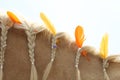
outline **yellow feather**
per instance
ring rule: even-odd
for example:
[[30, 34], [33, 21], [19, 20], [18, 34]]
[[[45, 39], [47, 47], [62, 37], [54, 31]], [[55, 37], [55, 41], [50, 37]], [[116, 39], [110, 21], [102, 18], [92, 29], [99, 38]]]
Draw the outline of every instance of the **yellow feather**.
[[40, 13], [40, 16], [43, 21], [50, 31], [55, 35], [56, 33], [56, 31], [53, 25], [50, 21], [45, 15], [44, 13]]
[[103, 36], [100, 46], [100, 54], [103, 59], [105, 59], [108, 55], [108, 34], [107, 33]]

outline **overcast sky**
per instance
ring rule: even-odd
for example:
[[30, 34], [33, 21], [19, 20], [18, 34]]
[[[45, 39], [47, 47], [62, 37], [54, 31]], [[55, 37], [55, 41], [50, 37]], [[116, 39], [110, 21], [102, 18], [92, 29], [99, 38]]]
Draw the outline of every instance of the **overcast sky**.
[[119, 48], [120, 42], [120, 4], [120, 0], [0, 0], [0, 9], [3, 10], [7, 10], [19, 12], [24, 16], [28, 18], [27, 19], [35, 21], [43, 24], [39, 16], [40, 12], [44, 12], [47, 15], [54, 25], [58, 33], [59, 32], [67, 32], [74, 40], [74, 31], [77, 25], [80, 25], [84, 27], [86, 38], [84, 45], [90, 45], [94, 47], [96, 47], [96, 49], [99, 49], [100, 42], [103, 35], [106, 31], [109, 35], [109, 55], [118, 54], [120, 54], [120, 46]]

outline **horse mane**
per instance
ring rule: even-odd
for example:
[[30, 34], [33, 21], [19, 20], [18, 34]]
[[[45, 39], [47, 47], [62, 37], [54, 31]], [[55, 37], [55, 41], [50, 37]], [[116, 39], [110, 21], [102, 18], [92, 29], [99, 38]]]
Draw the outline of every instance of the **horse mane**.
[[2, 23], [6, 26], [8, 27], [13, 26], [13, 22], [9, 19], [7, 15], [0, 12], [0, 25]]
[[91, 46], [86, 45], [88, 46], [84, 46], [80, 49], [83, 50], [85, 50], [88, 54], [92, 54], [91, 55], [100, 57], [100, 54], [99, 56], [98, 52], [95, 47]]
[[107, 59], [105, 59], [109, 62], [118, 63], [120, 63], [120, 55], [114, 55], [107, 57]]

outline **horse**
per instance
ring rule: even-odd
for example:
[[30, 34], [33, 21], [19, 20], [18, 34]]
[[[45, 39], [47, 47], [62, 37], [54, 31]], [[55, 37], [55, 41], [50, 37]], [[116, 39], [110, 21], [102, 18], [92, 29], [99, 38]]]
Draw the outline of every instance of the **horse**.
[[[8, 80], [29, 80], [30, 70], [30, 64], [28, 52], [27, 43], [27, 37], [24, 31], [22, 30], [17, 30], [19, 29], [10, 28], [8, 34], [7, 45], [5, 55], [4, 70], [4, 75], [3, 79]], [[75, 74], [74, 71], [74, 63], [75, 55], [77, 48], [77, 46], [71, 46], [74, 44], [67, 40], [69, 38], [63, 37], [62, 36], [59, 40], [59, 42], [57, 45], [56, 56], [55, 61], [52, 68], [49, 76], [48, 79], [53, 80], [58, 80], [60, 79], [65, 80], [69, 79], [68, 80], [72, 79], [73, 76], [73, 79]], [[51, 44], [52, 33], [51, 35], [46, 29], [45, 31], [38, 33], [36, 37], [35, 57], [35, 62], [38, 74], [38, 80], [40, 77], [41, 79], [44, 72], [46, 66], [50, 60]], [[81, 57], [80, 59], [81, 77], [82, 75], [82, 68], [88, 67], [90, 66], [84, 64], [88, 63], [89, 64], [91, 63], [86, 61], [85, 60], [85, 59]], [[96, 69], [95, 72], [93, 71], [92, 71], [95, 75]], [[94, 69], [95, 69], [94, 67], [90, 67]], [[86, 70], [87, 68], [85, 70], [88, 72], [90, 72]], [[98, 64], [97, 62], [94, 63]], [[84, 61], [81, 60], [84, 59]], [[83, 73], [85, 73], [84, 70]], [[92, 57], [91, 60], [92, 62]], [[98, 67], [95, 68], [97, 69]], [[64, 78], [62, 77], [65, 76]], [[90, 75], [89, 73], [88, 75]]]
[[[5, 51], [4, 57], [3, 76], [3, 80], [30, 80], [31, 69], [31, 65], [28, 48], [28, 42], [27, 35], [24, 29], [18, 29], [14, 27], [15, 25], [13, 24], [8, 30], [6, 43], [7, 45]], [[62, 34], [57, 40], [57, 46], [56, 51], [55, 60], [53, 63], [52, 67], [48, 76], [47, 80], [76, 80], [75, 65], [76, 51], [77, 53], [78, 48], [74, 40], [71, 39], [69, 35], [63, 32], [57, 34], [61, 35]], [[82, 55], [80, 56], [79, 63], [79, 67], [81, 78], [81, 80], [104, 80], [103, 67], [103, 60], [100, 56], [99, 53], [94, 47], [90, 46], [83, 46], [81, 49], [81, 51], [85, 50], [87, 53], [87, 58], [88, 56], [90, 60], [89, 61]], [[49, 30], [45, 28], [45, 29], [41, 31], [36, 34], [35, 44], [34, 53], [35, 64], [37, 72], [38, 80], [42, 80], [43, 75], [47, 64], [49, 63], [51, 55], [51, 44], [53, 35]], [[120, 63], [119, 56], [111, 56], [106, 59], [106, 64], [108, 65], [106, 69], [110, 80], [119, 80], [120, 76], [119, 70], [120, 66]], [[1, 33], [2, 29], [0, 29], [0, 35], [1, 37]], [[108, 64], [109, 62], [109, 66]]]

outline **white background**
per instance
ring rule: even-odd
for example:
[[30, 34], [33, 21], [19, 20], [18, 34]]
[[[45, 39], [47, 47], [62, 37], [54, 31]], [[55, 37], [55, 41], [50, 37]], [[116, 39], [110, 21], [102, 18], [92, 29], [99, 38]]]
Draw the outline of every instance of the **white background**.
[[23, 16], [27, 17], [27, 19], [35, 21], [43, 24], [39, 16], [40, 12], [44, 12], [49, 18], [54, 25], [58, 33], [59, 32], [67, 32], [74, 40], [74, 31], [77, 25], [80, 25], [84, 27], [86, 38], [84, 45], [90, 45], [94, 47], [96, 47], [97, 50], [99, 50], [99, 47], [101, 39], [104, 33], [107, 32], [109, 35], [109, 55], [118, 54], [120, 54], [120, 32], [120, 0], [0, 0], [0, 10], [9, 10], [14, 12], [15, 11], [19, 12], [23, 14]]

